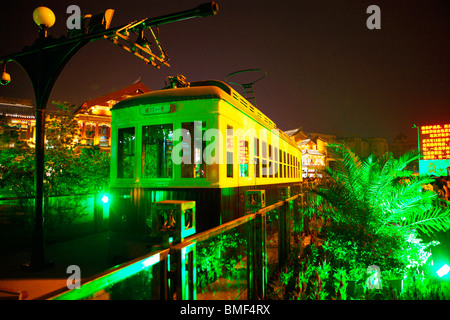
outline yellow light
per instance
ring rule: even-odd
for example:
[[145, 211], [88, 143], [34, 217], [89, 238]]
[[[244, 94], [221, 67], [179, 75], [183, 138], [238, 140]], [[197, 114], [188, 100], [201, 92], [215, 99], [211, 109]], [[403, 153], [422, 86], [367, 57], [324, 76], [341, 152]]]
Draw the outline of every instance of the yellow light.
[[52, 27], [54, 24], [56, 19], [54, 13], [49, 8], [41, 6], [41, 7], [36, 8], [33, 12], [33, 18], [36, 24], [41, 27], [48, 28]]

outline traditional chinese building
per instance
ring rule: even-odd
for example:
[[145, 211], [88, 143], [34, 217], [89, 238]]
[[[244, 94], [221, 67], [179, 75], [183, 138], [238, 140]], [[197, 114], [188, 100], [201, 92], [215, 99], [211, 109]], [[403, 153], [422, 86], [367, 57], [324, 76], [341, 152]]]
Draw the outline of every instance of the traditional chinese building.
[[34, 109], [32, 105], [32, 101], [27, 99], [21, 99], [5, 97], [0, 97], [0, 133], [4, 138], [0, 143], [0, 147], [10, 147], [7, 137], [12, 137], [13, 133], [18, 133], [17, 139], [31, 144], [34, 141], [35, 131], [35, 120]]
[[109, 149], [111, 141], [111, 114], [110, 109], [116, 103], [129, 97], [152, 91], [139, 80], [129, 86], [93, 99], [84, 102], [74, 113], [80, 127], [80, 135], [78, 141], [81, 145], [98, 145], [104, 149]]
[[303, 178], [314, 177], [322, 177], [322, 173], [325, 166], [325, 154], [317, 150], [317, 146], [315, 142], [310, 139], [305, 139], [297, 144], [302, 151], [302, 174]]
[[[312, 177], [322, 177], [323, 170], [327, 164], [326, 155], [326, 151], [327, 141], [317, 134], [313, 134], [314, 138], [312, 139], [310, 134], [305, 134], [301, 128], [296, 129], [285, 131], [286, 134], [293, 137], [298, 146], [302, 151], [302, 172], [303, 178]], [[320, 144], [320, 150], [318, 150], [318, 144]]]
[[[79, 108], [74, 111], [74, 115], [79, 125], [79, 135], [76, 140], [82, 145], [89, 145], [87, 146], [99, 145], [102, 149], [107, 150], [110, 148], [111, 128], [111, 115], [110, 108], [116, 103], [129, 97], [152, 91], [139, 80], [128, 86], [118, 90], [84, 102]], [[35, 136], [35, 111], [31, 100], [0, 97], [0, 132], [4, 137], [9, 135], [13, 132], [17, 132], [19, 140], [27, 143], [31, 146], [34, 146]], [[47, 110], [47, 116], [46, 121], [51, 121], [52, 110]], [[8, 145], [0, 145], [0, 147], [12, 147]]]

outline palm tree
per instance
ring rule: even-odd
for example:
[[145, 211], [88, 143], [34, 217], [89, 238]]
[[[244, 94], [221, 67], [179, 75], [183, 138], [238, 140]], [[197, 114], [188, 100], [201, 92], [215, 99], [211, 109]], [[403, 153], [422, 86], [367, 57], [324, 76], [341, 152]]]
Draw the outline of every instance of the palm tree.
[[447, 231], [450, 227], [450, 210], [438, 205], [436, 200], [437, 194], [432, 191], [423, 190], [422, 186], [431, 183], [433, 179], [412, 175], [412, 173], [404, 170], [407, 165], [419, 157], [418, 153], [413, 151], [405, 154], [396, 160], [390, 152], [377, 158], [372, 155], [362, 160], [342, 144], [328, 145], [329, 152], [336, 160], [332, 166], [326, 170], [328, 177], [311, 191], [323, 197], [334, 208], [333, 220], [338, 223], [361, 228], [367, 233], [380, 234], [391, 234], [406, 235], [413, 229], [421, 233], [430, 235], [438, 231]]

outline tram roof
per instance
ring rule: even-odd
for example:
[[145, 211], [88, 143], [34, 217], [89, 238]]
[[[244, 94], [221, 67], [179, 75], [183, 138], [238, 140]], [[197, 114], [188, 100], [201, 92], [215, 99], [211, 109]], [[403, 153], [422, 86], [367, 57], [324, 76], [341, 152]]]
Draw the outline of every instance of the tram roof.
[[111, 110], [116, 110], [135, 106], [159, 103], [187, 100], [209, 99], [218, 98], [225, 98], [232, 94], [233, 89], [224, 82], [217, 80], [204, 80], [206, 81], [191, 82], [189, 87], [185, 87], [165, 89], [149, 92], [125, 99], [119, 102], [112, 107]]
[[123, 100], [114, 105], [111, 109], [111, 111], [127, 108], [151, 104], [190, 100], [209, 99], [222, 99], [230, 101], [234, 106], [233, 99], [234, 102], [239, 101], [247, 111], [247, 112], [255, 114], [255, 119], [259, 118], [259, 120], [273, 128], [278, 130], [279, 133], [284, 136], [289, 143], [298, 148], [293, 138], [286, 135], [282, 130], [278, 129], [272, 121], [227, 84], [219, 80], [206, 80], [202, 81], [191, 82], [189, 86], [187, 87], [164, 89], [149, 92], [137, 95]]

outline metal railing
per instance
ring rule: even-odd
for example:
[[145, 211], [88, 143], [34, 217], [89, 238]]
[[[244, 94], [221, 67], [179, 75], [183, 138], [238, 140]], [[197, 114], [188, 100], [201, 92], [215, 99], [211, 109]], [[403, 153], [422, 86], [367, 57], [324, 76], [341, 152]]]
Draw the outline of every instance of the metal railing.
[[190, 236], [166, 249], [157, 251], [112, 268], [83, 282], [78, 289], [62, 288], [39, 299], [61, 300], [132, 299], [166, 300], [243, 299], [253, 300], [266, 298], [269, 279], [270, 275], [287, 263], [290, 250], [291, 236], [293, 232], [292, 222], [301, 218], [300, 209], [304, 194], [296, 194], [244, 216], [203, 232]]

